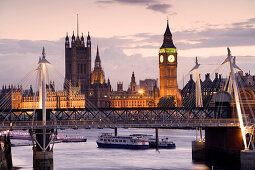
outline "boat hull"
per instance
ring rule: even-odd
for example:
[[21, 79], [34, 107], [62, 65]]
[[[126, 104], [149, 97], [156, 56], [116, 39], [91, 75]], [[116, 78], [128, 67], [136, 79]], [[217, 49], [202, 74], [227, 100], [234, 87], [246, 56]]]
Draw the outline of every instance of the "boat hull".
[[[158, 144], [158, 148], [163, 149], [175, 149], [176, 147], [176, 145], [174, 144], [167, 144], [161, 145], [163, 144]], [[149, 145], [150, 148], [157, 148], [156, 143], [157, 142], [150, 142]]]
[[125, 144], [119, 144], [107, 143], [103, 143], [97, 142], [98, 147], [101, 148], [116, 148], [131, 149], [148, 149], [149, 147], [149, 145], [137, 145], [133, 144], [135, 145], [131, 144], [133, 145]]
[[81, 142], [85, 142], [88, 140], [86, 139], [80, 139], [72, 138], [74, 139], [71, 138], [69, 139], [63, 139], [62, 142], [67, 143]]

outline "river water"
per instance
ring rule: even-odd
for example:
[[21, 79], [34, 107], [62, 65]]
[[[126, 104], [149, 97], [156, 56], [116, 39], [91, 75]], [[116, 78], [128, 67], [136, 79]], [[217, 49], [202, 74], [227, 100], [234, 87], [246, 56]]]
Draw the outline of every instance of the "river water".
[[[102, 133], [114, 133], [114, 129], [80, 129], [76, 130], [70, 129], [65, 130], [58, 130], [59, 136], [84, 136], [87, 138], [87, 142], [83, 143], [59, 143], [55, 144], [53, 153], [54, 157], [54, 170], [67, 170], [96, 169], [178, 169], [184, 169], [205, 170], [210, 168], [204, 164], [196, 164], [192, 162], [192, 141], [195, 140], [195, 130], [167, 129], [159, 129], [159, 137], [167, 136], [170, 140], [174, 141], [176, 145], [176, 149], [159, 149], [158, 151], [155, 149], [139, 150], [117, 149], [105, 149], [97, 148], [96, 139]], [[29, 170], [33, 169], [33, 165], [32, 146], [21, 146], [17, 147], [12, 147], [13, 166], [19, 168], [22, 170]], [[120, 129], [118, 131], [118, 135], [143, 134], [150, 134], [155, 136], [155, 129]]]

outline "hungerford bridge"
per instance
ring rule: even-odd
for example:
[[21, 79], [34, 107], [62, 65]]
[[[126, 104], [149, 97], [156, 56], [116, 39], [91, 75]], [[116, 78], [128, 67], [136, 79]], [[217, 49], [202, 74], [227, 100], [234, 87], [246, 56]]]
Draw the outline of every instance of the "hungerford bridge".
[[[225, 156], [230, 156], [231, 160], [236, 159], [241, 163], [240, 165], [242, 169], [255, 169], [254, 137], [253, 139], [255, 120], [254, 121], [253, 107], [249, 110], [250, 112], [245, 114], [245, 109], [241, 108], [240, 94], [236, 80], [234, 71], [237, 67], [233, 61], [233, 57], [228, 47], [228, 53], [227, 57], [223, 63], [229, 63], [230, 72], [229, 77], [228, 94], [233, 94], [234, 103], [231, 108], [227, 107], [203, 107], [199, 71], [200, 64], [196, 61], [196, 66], [191, 70], [196, 72], [196, 107], [176, 107], [162, 108], [158, 107], [142, 108], [90, 108], [46, 109], [46, 66], [50, 64], [46, 59], [44, 55], [39, 61], [37, 69], [39, 73], [39, 105], [41, 109], [24, 109], [0, 110], [0, 127], [1, 131], [19, 130], [29, 130], [33, 143], [33, 165], [35, 169], [53, 169], [53, 145], [57, 133], [57, 129], [74, 128], [72, 129], [83, 128], [114, 128], [117, 135], [117, 128], [156, 128], [156, 139], [158, 139], [158, 128], [200, 128], [201, 139], [192, 142], [192, 154], [193, 160], [203, 160], [215, 157], [225, 158]], [[9, 135], [7, 135], [2, 138], [2, 159], [1, 166], [12, 166]], [[202, 138], [201, 128], [205, 129], [205, 139]]]

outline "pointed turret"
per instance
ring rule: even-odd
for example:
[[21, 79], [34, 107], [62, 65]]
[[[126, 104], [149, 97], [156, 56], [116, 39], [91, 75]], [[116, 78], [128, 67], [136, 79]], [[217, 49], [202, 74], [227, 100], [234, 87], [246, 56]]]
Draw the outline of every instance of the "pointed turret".
[[135, 81], [135, 75], [133, 71], [131, 79], [131, 83], [134, 83]]
[[74, 32], [73, 30], [72, 41], [76, 40], [75, 39], [75, 37]]
[[91, 45], [91, 39], [88, 31], [87, 42], [87, 47], [89, 47], [90, 49]]
[[172, 36], [169, 26], [168, 19], [167, 20], [167, 25], [166, 30], [164, 34], [164, 36]]
[[136, 90], [136, 88], [135, 75], [133, 71], [131, 79], [130, 86], [131, 93], [134, 93]]
[[71, 40], [72, 44], [71, 44], [73, 48], [75, 45], [75, 37], [74, 32], [73, 30], [72, 41]]
[[45, 59], [46, 53], [45, 52], [45, 48], [43, 46], [42, 55], [42, 59]]
[[84, 44], [84, 37], [82, 32], [82, 35], [81, 40]]
[[68, 32], [67, 31], [65, 40], [69, 42]]
[[39, 61], [38, 64], [44, 63], [45, 64], [51, 64], [47, 61], [46, 57], [45, 48], [43, 47], [42, 53], [42, 57], [43, 58], [39, 57]]
[[65, 47], [68, 48], [70, 47], [69, 39], [68, 34], [67, 32], [66, 34], [65, 43]]
[[88, 31], [88, 33], [87, 40], [91, 40], [89, 33]]
[[101, 67], [101, 62], [99, 54], [98, 44], [97, 46], [97, 50], [95, 62], [95, 67]]
[[84, 48], [84, 43], [85, 45], [84, 41], [84, 37], [82, 32], [81, 40], [81, 44]]
[[167, 25], [164, 35], [163, 45], [162, 43], [161, 49], [164, 48], [176, 48], [174, 44], [173, 45], [172, 34], [170, 30], [168, 20], [167, 21]]
[[97, 52], [96, 57], [99, 57], [99, 53], [98, 46], [97, 44]]
[[93, 84], [97, 83], [101, 84], [105, 83], [104, 71], [103, 70], [101, 64], [101, 60], [99, 54], [99, 49], [97, 44], [97, 50], [96, 54], [95, 63], [94, 69], [91, 76], [91, 84]]

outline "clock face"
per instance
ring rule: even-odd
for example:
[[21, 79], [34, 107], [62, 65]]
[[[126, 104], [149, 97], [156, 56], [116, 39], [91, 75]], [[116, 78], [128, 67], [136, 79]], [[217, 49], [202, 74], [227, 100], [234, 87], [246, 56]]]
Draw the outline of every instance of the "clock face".
[[92, 96], [93, 95], [93, 91], [90, 91], [89, 96]]
[[164, 59], [162, 54], [160, 57], [160, 62], [163, 63]]
[[175, 61], [175, 59], [174, 55], [169, 55], [168, 57], [168, 61], [171, 63]]

